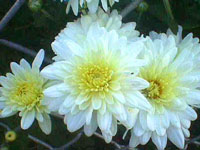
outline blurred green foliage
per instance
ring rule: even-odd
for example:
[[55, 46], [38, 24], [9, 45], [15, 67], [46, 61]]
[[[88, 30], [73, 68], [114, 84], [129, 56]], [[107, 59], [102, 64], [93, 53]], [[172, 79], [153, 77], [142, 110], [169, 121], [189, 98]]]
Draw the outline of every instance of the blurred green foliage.
[[[54, 54], [51, 50], [51, 44], [57, 34], [65, 27], [67, 22], [73, 21], [77, 18], [72, 12], [68, 15], [65, 14], [66, 4], [58, 1], [48, 0], [43, 0], [42, 8], [36, 11], [28, 8], [28, 0], [23, 6], [0, 35], [0, 39], [6, 39], [20, 44], [36, 51], [42, 48], [46, 50], [46, 54], [51, 58]], [[169, 27], [173, 27], [178, 24], [183, 26], [185, 36], [188, 32], [193, 32], [195, 37], [200, 37], [200, 0], [169, 0], [174, 20], [171, 20], [170, 13], [168, 15], [162, 0], [146, 0], [148, 6], [148, 10], [142, 12], [138, 9], [134, 10], [122, 20], [125, 22], [133, 21], [137, 22], [137, 28], [142, 34], [147, 35], [150, 31], [165, 32]], [[17, 139], [11, 143], [6, 143], [4, 137], [5, 130], [0, 127], [0, 144], [4, 143], [11, 150], [43, 150], [45, 148], [35, 143], [28, 139], [28, 134], [31, 134], [54, 146], [60, 146], [71, 140], [79, 132], [73, 133], [69, 133], [66, 128], [62, 120], [52, 117], [53, 127], [52, 133], [48, 136], [44, 135], [38, 127], [36, 121], [34, 124], [29, 130], [25, 131], [19, 130], [20, 119], [17, 115], [6, 119], [0, 119], [0, 121], [9, 125], [13, 129], [17, 129]], [[19, 61], [22, 57], [30, 61], [33, 61], [31, 57], [4, 46], [0, 45], [0, 75], [4, 75], [6, 72], [10, 71], [9, 64], [12, 61]], [[72, 150], [112, 150], [115, 148], [110, 144], [106, 144], [104, 141], [93, 136], [89, 138], [83, 135], [80, 140], [69, 149]], [[1, 19], [13, 4], [15, 0], [0, 0], [0, 17]], [[117, 135], [114, 140], [122, 144], [128, 144], [128, 140], [130, 136], [130, 132], [127, 136], [125, 140], [122, 140], [122, 136], [125, 130], [123, 127], [120, 127]], [[200, 134], [199, 124], [199, 120], [193, 122], [191, 129], [191, 137], [194, 137]], [[121, 11], [132, 0], [120, 0], [120, 3], [116, 3], [113, 8]], [[145, 146], [140, 146], [141, 150], [156, 150], [155, 146], [150, 142]], [[200, 150], [200, 148], [190, 144], [188, 150]], [[177, 150], [169, 141], [167, 150]]]

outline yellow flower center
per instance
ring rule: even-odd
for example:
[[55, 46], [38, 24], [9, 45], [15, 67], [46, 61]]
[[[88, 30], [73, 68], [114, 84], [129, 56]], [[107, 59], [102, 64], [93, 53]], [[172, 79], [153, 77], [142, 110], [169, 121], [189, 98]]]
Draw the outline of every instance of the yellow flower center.
[[103, 91], [108, 91], [109, 86], [111, 81], [113, 72], [111, 68], [110, 70], [108, 67], [101, 64], [95, 65], [97, 64], [90, 64], [88, 65], [84, 65], [80, 67], [79, 67], [78, 71], [80, 75], [81, 80], [79, 84], [79, 88], [82, 89], [82, 88], [87, 89], [90, 91], [94, 92]]
[[11, 91], [10, 98], [11, 102], [18, 105], [19, 106], [25, 107], [29, 110], [33, 108], [34, 107], [39, 107], [42, 99], [43, 97], [43, 86], [42, 88], [43, 83], [42, 80], [41, 80], [30, 78], [30, 79], [23, 81], [18, 81], [15, 88]]
[[170, 107], [175, 97], [179, 95], [178, 89], [177, 89], [179, 85], [178, 76], [179, 75], [175, 72], [170, 71], [167, 67], [164, 67], [158, 66], [159, 64], [158, 62], [157, 65], [154, 64], [141, 69], [140, 76], [141, 77], [146, 80], [150, 83], [150, 86], [148, 88], [143, 90], [143, 92], [152, 104], [156, 105], [157, 106], [163, 106]]
[[156, 81], [149, 81], [150, 85], [149, 88], [145, 89], [144, 92], [149, 99], [157, 99], [161, 97], [162, 93], [163, 86], [158, 82]]
[[110, 51], [110, 53], [103, 53], [105, 52], [100, 50], [95, 52], [88, 51], [88, 54], [85, 55], [85, 58], [81, 58], [79, 57], [75, 58], [75, 63], [71, 64], [73, 69], [70, 73], [71, 75], [65, 79], [67, 84], [70, 84], [76, 89], [72, 92], [79, 95], [81, 93], [86, 95], [89, 99], [93, 97], [94, 95], [96, 96], [100, 96], [103, 98], [110, 90], [114, 88], [116, 89], [118, 85], [114, 84], [119, 80], [119, 82], [125, 78], [122, 77], [124, 77], [122, 73], [119, 72], [121, 72], [121, 68], [119, 68], [119, 62], [117, 57], [118, 55], [117, 54], [113, 55]]

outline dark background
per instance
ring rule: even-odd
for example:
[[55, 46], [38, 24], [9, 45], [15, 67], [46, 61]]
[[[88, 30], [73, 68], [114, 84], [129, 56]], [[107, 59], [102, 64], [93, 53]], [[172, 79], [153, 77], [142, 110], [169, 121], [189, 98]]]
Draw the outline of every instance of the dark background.
[[[42, 48], [46, 50], [46, 54], [48, 57], [52, 57], [53, 53], [50, 46], [56, 35], [65, 27], [67, 22], [75, 20], [77, 17], [71, 12], [67, 16], [65, 12], [66, 4], [58, 1], [48, 0], [43, 0], [42, 8], [37, 11], [32, 11], [28, 6], [28, 2], [26, 2], [14, 17], [0, 34], [0, 39], [4, 39], [18, 43], [33, 50], [37, 51]], [[166, 11], [162, 0], [147, 0], [148, 8], [146, 11], [142, 12], [137, 9], [133, 11], [122, 20], [125, 22], [135, 21], [137, 24], [137, 28], [142, 34], [147, 35], [150, 31], [165, 32], [170, 27], [174, 31], [176, 31], [176, 24], [183, 26], [184, 31], [184, 35], [192, 31], [195, 37], [200, 37], [200, 0], [170, 0], [173, 16], [170, 16], [170, 13]], [[26, 131], [18, 130], [17, 135], [17, 139], [11, 143], [6, 143], [4, 137], [5, 130], [0, 127], [0, 145], [2, 144], [11, 150], [43, 150], [45, 148], [31, 141], [27, 136], [29, 134], [33, 135], [56, 147], [63, 145], [75, 137], [78, 132], [72, 134], [68, 132], [62, 120], [52, 117], [53, 130], [51, 134], [47, 136], [41, 132], [36, 122], [33, 125], [30, 129]], [[30, 62], [34, 59], [30, 56], [29, 56], [8, 47], [0, 45], [0, 75], [5, 75], [6, 72], [10, 72], [10, 62], [14, 61], [18, 62], [22, 57], [26, 59]], [[71, 150], [114, 150], [115, 148], [111, 144], [107, 144], [102, 140], [93, 136], [89, 138], [83, 135], [79, 141], [69, 148]], [[0, 119], [0, 122], [4, 122], [13, 129], [19, 128], [20, 123], [20, 119], [17, 115], [6, 119]], [[15, 1], [13, 0], [0, 0], [0, 18], [2, 18]], [[130, 133], [127, 136], [125, 140], [122, 140], [122, 136], [125, 130], [123, 127], [119, 127], [119, 132], [113, 139], [119, 143], [127, 145]], [[192, 123], [191, 132], [191, 138], [200, 135], [199, 123], [199, 119]], [[113, 8], [117, 8], [120, 12], [125, 6], [131, 2], [130, 0], [120, 0], [120, 3], [116, 3]], [[145, 146], [140, 146], [140, 150], [154, 150], [157, 148], [150, 142]], [[168, 143], [167, 150], [177, 150], [169, 141]], [[195, 145], [190, 144], [188, 150], [196, 150], [200, 149]]]

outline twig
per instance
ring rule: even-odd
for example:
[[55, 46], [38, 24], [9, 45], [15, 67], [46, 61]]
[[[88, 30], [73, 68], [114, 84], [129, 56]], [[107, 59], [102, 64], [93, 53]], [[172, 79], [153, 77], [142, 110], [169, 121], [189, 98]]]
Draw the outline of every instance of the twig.
[[[119, 144], [113, 141], [111, 141], [111, 145], [112, 143], [116, 148], [120, 149], [121, 147]], [[99, 138], [103, 139], [104, 141], [104, 137], [100, 134], [96, 132], [93, 134]]]
[[14, 4], [6, 14], [0, 22], [0, 33], [3, 29], [14, 16], [16, 13], [24, 3], [26, 1], [24, 0], [17, 0]]
[[42, 141], [39, 139], [29, 134], [28, 137], [28, 138], [41, 145], [42, 145], [47, 148], [51, 150], [55, 149], [50, 145], [46, 143], [43, 141]]
[[36, 52], [32, 50], [22, 46], [16, 43], [8, 41], [9, 40], [0, 39], [0, 44], [4, 45], [8, 47], [13, 48], [19, 51], [34, 57], [37, 53]]
[[189, 139], [186, 140], [186, 144], [184, 149], [182, 150], [187, 150], [189, 144], [194, 144], [200, 146], [200, 142], [197, 141], [200, 140], [200, 135], [194, 138], [189, 140]]
[[193, 142], [193, 143], [199, 146], [200, 146], [200, 142], [196, 141]]
[[170, 28], [173, 32], [173, 33], [177, 33], [178, 29], [178, 25], [175, 19], [174, 18], [170, 4], [169, 0], [163, 0], [163, 2], [166, 12], [169, 17], [168, 20], [169, 18], [168, 23], [168, 24]]
[[69, 147], [73, 144], [77, 142], [81, 137], [83, 135], [83, 131], [82, 131], [78, 134], [77, 135], [74, 139], [73, 139], [64, 145], [59, 148], [55, 148], [54, 150], [63, 150]]
[[198, 140], [200, 139], [200, 135], [196, 137], [187, 141], [187, 144], [193, 143]]
[[[117, 149], [128, 149], [126, 150], [130, 149], [130, 147], [123, 145], [121, 145], [116, 142], [112, 140], [110, 143], [114, 145]], [[100, 134], [96, 132], [93, 134], [99, 138], [104, 140], [104, 137]]]
[[[37, 53], [33, 50], [27, 48], [19, 44], [13, 42], [7, 41], [9, 40], [0, 39], [0, 44], [1, 44], [14, 49], [21, 52], [29, 55], [33, 57], [35, 57], [35, 56]], [[51, 63], [52, 62], [49, 58], [45, 58], [44, 62], [45, 61], [47, 63]]]
[[1, 122], [0, 121], [0, 126], [4, 127], [7, 131], [11, 130], [11, 128], [7, 125]]
[[187, 150], [188, 146], [188, 144], [186, 142], [184, 149], [180, 149], [183, 150]]
[[55, 148], [49, 144], [44, 142], [44, 141], [41, 140], [36, 137], [33, 136], [29, 134], [28, 137], [28, 138], [41, 145], [42, 145], [47, 148], [51, 150], [63, 150], [69, 147], [78, 141], [81, 137], [83, 133], [83, 131], [82, 131], [78, 134], [77, 135], [74, 139], [73, 139], [62, 146], [58, 148]]
[[[110, 143], [114, 145], [117, 149], [131, 149], [129, 146], [121, 145], [116, 142], [112, 140]], [[58, 118], [63, 119], [64, 117], [58, 114], [54, 113], [51, 114], [51, 115]], [[99, 138], [104, 140], [104, 137], [100, 134], [96, 132], [93, 134]], [[58, 150], [57, 148], [56, 150]]]
[[169, 0], [163, 0], [163, 3], [166, 11], [170, 18], [170, 19], [174, 20], [174, 18], [171, 8]]
[[136, 8], [137, 8], [137, 6], [144, 0], [135, 0], [129, 4], [122, 10], [121, 14], [122, 18], [126, 17], [130, 12]]

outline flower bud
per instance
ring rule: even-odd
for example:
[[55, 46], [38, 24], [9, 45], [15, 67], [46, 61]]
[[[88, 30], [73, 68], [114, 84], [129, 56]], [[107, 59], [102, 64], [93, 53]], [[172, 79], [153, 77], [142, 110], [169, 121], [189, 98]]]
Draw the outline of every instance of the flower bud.
[[6, 131], [5, 138], [7, 142], [11, 142], [15, 141], [17, 136], [15, 131], [8, 131], [7, 133]]
[[42, 7], [43, 1], [41, 0], [29, 0], [28, 5], [31, 11], [36, 12], [40, 11]]
[[137, 10], [140, 12], [146, 12], [148, 10], [149, 6], [147, 2], [144, 1], [142, 2], [138, 5]]

